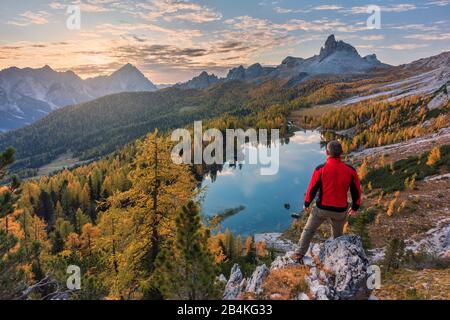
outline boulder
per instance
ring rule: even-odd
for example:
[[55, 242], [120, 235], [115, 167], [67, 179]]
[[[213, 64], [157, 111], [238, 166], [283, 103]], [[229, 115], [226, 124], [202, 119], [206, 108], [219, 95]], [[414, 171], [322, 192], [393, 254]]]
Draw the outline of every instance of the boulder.
[[291, 258], [294, 254], [294, 252], [289, 252], [282, 256], [278, 256], [272, 263], [270, 267], [270, 270], [282, 269], [287, 267], [296, 265], [299, 263], [297, 263]]
[[362, 246], [361, 238], [355, 236], [346, 235], [332, 240], [327, 240], [321, 248], [319, 256], [324, 268], [330, 272], [331, 281], [329, 281], [329, 288], [332, 295], [330, 298], [337, 299], [368, 299], [371, 292], [367, 287], [367, 281], [368, 275], [367, 270], [369, 263]]
[[227, 283], [227, 281], [226, 277], [222, 274], [220, 274], [218, 278], [219, 283], [220, 282]]
[[[366, 256], [359, 237], [346, 235], [333, 240], [331, 239], [320, 245], [312, 245], [304, 259], [305, 264], [309, 269], [309, 273], [305, 276], [305, 280], [309, 288], [309, 293], [300, 293], [297, 299], [334, 300], [352, 300], [369, 299], [371, 292], [367, 287], [369, 261]], [[238, 265], [234, 265], [229, 279], [224, 292], [224, 299], [227, 300], [239, 299], [242, 293], [252, 293], [257, 295], [263, 293], [262, 285], [265, 279], [272, 271], [298, 265], [291, 257], [295, 252], [288, 252], [283, 256], [278, 256], [271, 265], [270, 269], [263, 265], [257, 267], [250, 278], [245, 279]], [[320, 264], [316, 265], [312, 259], [311, 254], [317, 255], [320, 260]], [[273, 296], [276, 300], [274, 293]]]

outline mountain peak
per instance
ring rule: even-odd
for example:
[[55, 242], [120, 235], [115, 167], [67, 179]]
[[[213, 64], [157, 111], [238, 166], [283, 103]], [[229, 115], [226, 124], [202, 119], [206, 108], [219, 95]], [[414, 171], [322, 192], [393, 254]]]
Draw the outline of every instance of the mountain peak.
[[119, 73], [126, 72], [136, 72], [136, 71], [140, 73], [140, 71], [133, 65], [130, 63], [128, 63], [126, 64], [116, 71], [117, 72], [121, 72]]
[[350, 54], [358, 54], [357, 50], [354, 47], [347, 43], [341, 40], [340, 41], [336, 41], [334, 34], [331, 34], [327, 39], [325, 43], [324, 47], [321, 48], [320, 53], [320, 60], [322, 60], [329, 56], [338, 51], [344, 51]]
[[45, 72], [55, 72], [54, 69], [53, 69], [48, 65], [46, 65], [39, 69], [39, 70]]
[[327, 39], [325, 43], [325, 48], [336, 46], [337, 42], [335, 39], [335, 35], [333, 34], [331, 34]]
[[201, 89], [209, 87], [210, 85], [218, 83], [220, 81], [218, 77], [217, 76], [213, 74], [209, 74], [205, 71], [204, 71], [199, 74], [199, 75], [184, 83], [180, 83], [175, 86], [179, 88], [190, 89]]

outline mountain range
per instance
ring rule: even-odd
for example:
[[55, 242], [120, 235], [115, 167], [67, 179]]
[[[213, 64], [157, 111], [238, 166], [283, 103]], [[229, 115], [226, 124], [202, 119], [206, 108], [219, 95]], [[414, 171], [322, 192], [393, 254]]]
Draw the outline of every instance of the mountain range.
[[[124, 92], [155, 91], [168, 86], [156, 86], [131, 64], [127, 64], [109, 76], [101, 76], [84, 80], [72, 71], [58, 72], [47, 66], [37, 69], [27, 68], [21, 69], [13, 67], [0, 71], [0, 132], [16, 129], [32, 123], [44, 117], [51, 112], [61, 107], [78, 104], [111, 94]], [[267, 80], [284, 79], [289, 80], [289, 85], [295, 85], [316, 75], [348, 75], [363, 74], [375, 68], [385, 68], [389, 66], [380, 62], [374, 54], [362, 58], [354, 47], [342, 41], [336, 41], [334, 35], [330, 35], [321, 49], [319, 54], [306, 59], [291, 57], [284, 59], [280, 65], [275, 67], [266, 67], [256, 63], [246, 68], [242, 65], [230, 70], [225, 78], [220, 78], [213, 74], [209, 74], [205, 71], [187, 82], [176, 84], [175, 88], [188, 89], [204, 89], [216, 84], [231, 81], [262, 82]]]
[[187, 82], [179, 84], [176, 87], [196, 89], [206, 88], [213, 84], [221, 82], [236, 80], [245, 81], [259, 81], [279, 79], [286, 79], [290, 80], [290, 85], [294, 85], [309, 78], [319, 75], [338, 75], [342, 76], [349, 75], [363, 74], [375, 68], [386, 68], [390, 66], [379, 61], [375, 54], [361, 57], [358, 52], [353, 46], [342, 41], [336, 41], [335, 36], [330, 34], [321, 50], [319, 54], [309, 58], [303, 58], [289, 57], [285, 58], [279, 66], [273, 67], [264, 67], [260, 64], [256, 63], [246, 68], [242, 65], [230, 70], [225, 78], [218, 78], [216, 75], [203, 72], [198, 76]]
[[13, 67], [0, 71], [0, 132], [18, 128], [36, 121], [57, 109], [69, 105], [78, 104], [110, 94], [124, 92], [153, 91], [157, 90], [156, 86], [149, 80], [133, 65], [128, 64], [108, 76], [101, 76], [84, 80], [71, 71], [58, 72], [47, 66], [37, 69], [27, 68], [21, 69]]

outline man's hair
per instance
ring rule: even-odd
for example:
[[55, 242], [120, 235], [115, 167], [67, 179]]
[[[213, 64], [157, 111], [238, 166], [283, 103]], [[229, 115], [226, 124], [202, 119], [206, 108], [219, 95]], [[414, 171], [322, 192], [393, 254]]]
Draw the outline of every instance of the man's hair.
[[330, 157], [337, 158], [341, 156], [343, 152], [343, 149], [341, 143], [335, 140], [330, 142], [327, 145], [327, 150]]

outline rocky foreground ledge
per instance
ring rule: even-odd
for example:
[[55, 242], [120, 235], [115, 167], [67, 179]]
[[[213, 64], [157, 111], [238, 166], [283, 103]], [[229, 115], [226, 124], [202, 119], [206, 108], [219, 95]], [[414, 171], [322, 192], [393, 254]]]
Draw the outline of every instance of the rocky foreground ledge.
[[269, 268], [265, 265], [258, 266], [249, 278], [244, 278], [239, 266], [235, 264], [232, 269], [223, 294], [223, 299], [228, 300], [251, 299], [284, 299], [307, 300], [330, 300], [369, 299], [371, 292], [367, 286], [369, 262], [363, 249], [361, 239], [356, 236], [346, 235], [332, 240], [328, 240], [322, 244], [313, 246], [305, 257], [305, 265], [301, 266], [290, 258], [294, 252], [287, 252], [284, 256], [280, 256], [275, 259]]

